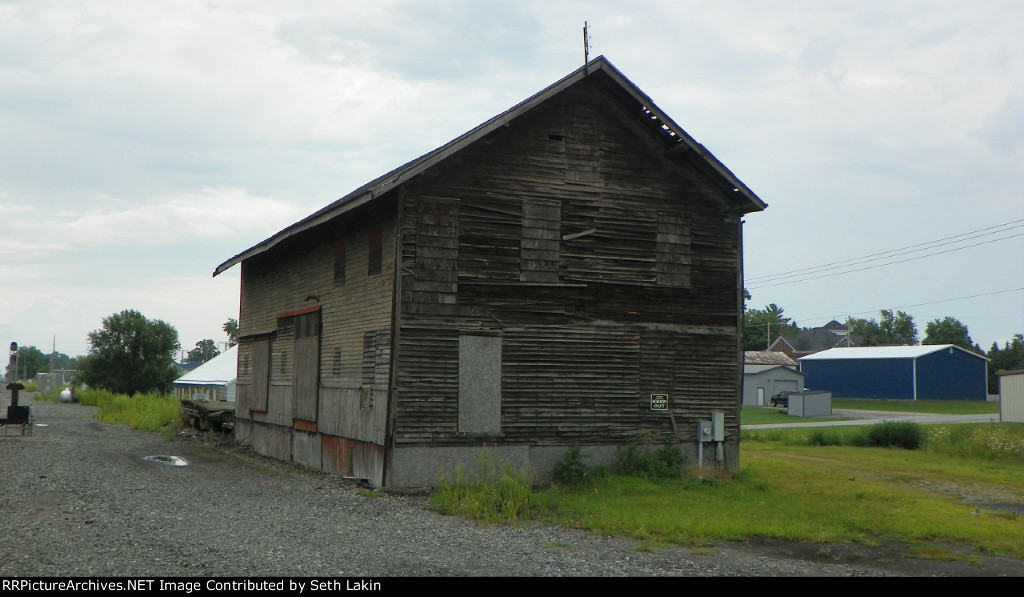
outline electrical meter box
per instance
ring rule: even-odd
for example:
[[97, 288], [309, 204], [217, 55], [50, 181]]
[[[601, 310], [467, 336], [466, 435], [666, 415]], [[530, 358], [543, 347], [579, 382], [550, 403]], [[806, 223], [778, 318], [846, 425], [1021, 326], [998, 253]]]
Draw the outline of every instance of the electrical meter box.
[[704, 443], [713, 441], [713, 428], [712, 421], [708, 420], [697, 421], [697, 428], [698, 442]]
[[697, 422], [698, 442], [720, 442], [725, 441], [724, 422], [724, 412], [718, 411], [713, 411], [711, 420], [703, 420]]

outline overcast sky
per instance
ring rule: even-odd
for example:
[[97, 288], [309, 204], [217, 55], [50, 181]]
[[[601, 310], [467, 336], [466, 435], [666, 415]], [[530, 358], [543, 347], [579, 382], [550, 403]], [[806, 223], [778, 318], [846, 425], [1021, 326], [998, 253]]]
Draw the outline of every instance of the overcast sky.
[[604, 56], [769, 205], [745, 218], [744, 255], [752, 308], [775, 303], [800, 326], [812, 327], [849, 316], [878, 319], [883, 308], [912, 314], [923, 339], [927, 322], [948, 316], [958, 318], [984, 350], [1024, 332], [1024, 7], [1020, 0], [704, 1], [679, 0], [599, 1], [517, 0], [349, 1], [0, 0], [0, 341], [78, 356], [88, 352], [88, 333], [101, 328], [103, 318], [129, 308], [176, 327], [184, 351], [202, 339], [225, 341], [223, 322], [238, 316], [239, 266], [213, 278], [214, 267], [374, 178], [451, 140], [583, 65], [583, 24], [590, 25], [591, 57]]

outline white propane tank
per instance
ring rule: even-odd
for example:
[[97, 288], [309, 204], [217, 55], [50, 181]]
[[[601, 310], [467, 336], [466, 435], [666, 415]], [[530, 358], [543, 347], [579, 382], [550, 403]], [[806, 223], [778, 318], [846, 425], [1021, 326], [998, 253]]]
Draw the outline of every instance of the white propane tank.
[[70, 388], [66, 388], [61, 391], [59, 395], [60, 401], [66, 403], [71, 402], [72, 398], [72, 393]]

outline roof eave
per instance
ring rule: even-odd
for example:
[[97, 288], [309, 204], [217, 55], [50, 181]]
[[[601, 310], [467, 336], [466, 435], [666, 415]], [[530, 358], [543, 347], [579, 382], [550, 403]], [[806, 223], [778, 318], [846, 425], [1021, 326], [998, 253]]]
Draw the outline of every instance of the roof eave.
[[458, 151], [498, 129], [508, 125], [512, 120], [566, 88], [589, 76], [599, 72], [605, 73], [653, 115], [678, 139], [677, 145], [667, 150], [672, 154], [692, 152], [726, 183], [730, 190], [745, 200], [738, 205], [741, 214], [765, 209], [768, 205], [760, 199], [708, 151], [691, 137], [654, 104], [652, 100], [628, 79], [602, 55], [508, 110], [481, 124], [444, 145], [391, 171], [335, 201], [318, 211], [218, 265], [213, 272], [214, 277], [249, 258], [267, 251], [287, 239], [354, 209], [394, 189]]

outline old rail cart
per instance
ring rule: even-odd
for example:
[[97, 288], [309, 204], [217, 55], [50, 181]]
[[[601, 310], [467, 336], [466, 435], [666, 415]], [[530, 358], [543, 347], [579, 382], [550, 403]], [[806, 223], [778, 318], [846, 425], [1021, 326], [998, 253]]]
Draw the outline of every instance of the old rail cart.
[[201, 431], [214, 431], [231, 432], [234, 427], [234, 418], [235, 406], [234, 402], [220, 401], [207, 401], [187, 399], [181, 399], [183, 411], [183, 418], [186, 424]]
[[175, 394], [182, 405], [184, 423], [203, 431], [212, 430], [230, 432], [234, 429], [236, 371], [237, 367], [237, 347], [232, 347], [173, 382]]

